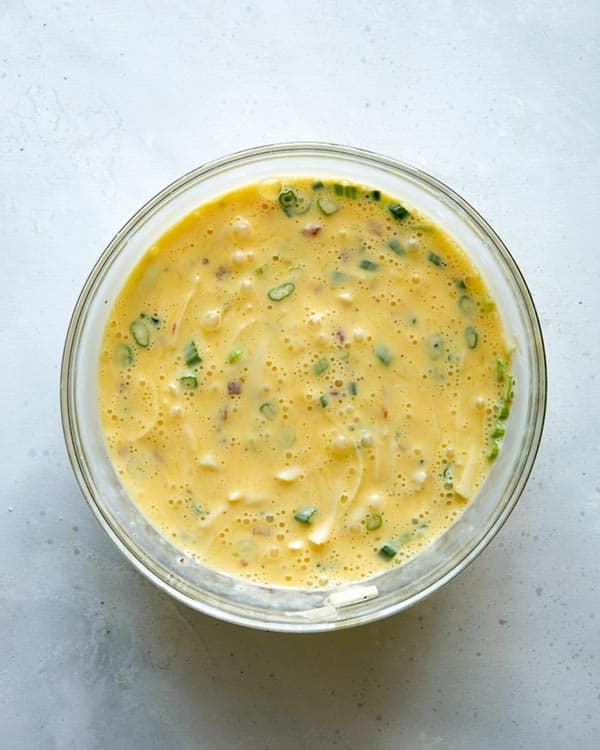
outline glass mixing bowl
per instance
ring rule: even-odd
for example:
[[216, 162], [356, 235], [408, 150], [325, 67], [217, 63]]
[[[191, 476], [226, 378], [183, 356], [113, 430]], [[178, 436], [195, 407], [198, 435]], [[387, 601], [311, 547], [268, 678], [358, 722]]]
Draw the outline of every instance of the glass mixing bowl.
[[[297, 143], [262, 147], [237, 153], [201, 167], [175, 181], [142, 207], [114, 237], [92, 270], [79, 297], [68, 330], [62, 364], [61, 405], [64, 434], [71, 464], [84, 496], [103, 528], [132, 564], [161, 589], [195, 609], [227, 621], [267, 630], [296, 632], [324, 631], [366, 623], [393, 614], [413, 605], [451, 580], [483, 550], [506, 520], [522, 492], [532, 468], [542, 434], [546, 400], [546, 369], [542, 333], [532, 298], [517, 265], [498, 235], [468, 203], [440, 181], [410, 166], [367, 151], [327, 144]], [[197, 206], [241, 185], [276, 176], [301, 176], [344, 179], [377, 188], [428, 215], [463, 247], [479, 270], [497, 304], [507, 335], [516, 342], [512, 366], [517, 385], [504, 445], [481, 490], [451, 527], [411, 561], [356, 584], [342, 588], [304, 589], [254, 584], [208, 568], [188, 557], [150, 525], [124, 489], [109, 458], [100, 423], [97, 374], [99, 353], [104, 328], [113, 303], [131, 271], [156, 238]]]

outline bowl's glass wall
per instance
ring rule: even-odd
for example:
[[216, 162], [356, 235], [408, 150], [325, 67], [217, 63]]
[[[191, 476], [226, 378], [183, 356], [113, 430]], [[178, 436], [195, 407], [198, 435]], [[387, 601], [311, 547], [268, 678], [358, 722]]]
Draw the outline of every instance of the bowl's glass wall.
[[[546, 376], [542, 336], [533, 303], [519, 270], [499, 238], [468, 204], [444, 185], [415, 169], [367, 152], [317, 144], [262, 147], [205, 166], [178, 180], [140, 210], [113, 240], [92, 271], [73, 314], [63, 358], [62, 405], [65, 434], [72, 465], [84, 493], [100, 522], [129, 559], [159, 586], [194, 608], [231, 621], [268, 629], [296, 631], [322, 630], [363, 623], [408, 607], [461, 571], [495, 534], [513, 508], [529, 475], [541, 436], [545, 408]], [[103, 440], [97, 403], [97, 366], [103, 331], [114, 302], [132, 268], [164, 230], [199, 205], [238, 186], [269, 177], [298, 175], [344, 179], [376, 187], [424, 212], [459, 242], [480, 270], [498, 306], [509, 340], [514, 343], [513, 370], [518, 384], [504, 446], [480, 492], [452, 527], [414, 559], [367, 581], [377, 586], [377, 597], [346, 607], [333, 607], [326, 601], [332, 590], [306, 590], [261, 586], [213, 571], [185, 556], [147, 522], [122, 486], [112, 466]]]

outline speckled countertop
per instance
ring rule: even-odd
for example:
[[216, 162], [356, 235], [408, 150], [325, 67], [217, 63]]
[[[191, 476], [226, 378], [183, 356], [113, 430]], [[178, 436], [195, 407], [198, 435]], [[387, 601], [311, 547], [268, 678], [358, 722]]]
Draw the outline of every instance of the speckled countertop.
[[[194, 1], [58, 2], [7, 0], [0, 10], [0, 139], [2, 262], [0, 301], [1, 386], [0, 515], [0, 747], [7, 750], [141, 750], [329, 748], [441, 749], [596, 748], [600, 731], [600, 481], [599, 477], [600, 259], [596, 226], [600, 196], [600, 19], [597, 2], [330, 2], [222, 4]], [[211, 620], [172, 602], [131, 568], [91, 516], [67, 464], [59, 420], [58, 389], [60, 356], [69, 316], [86, 275], [115, 230], [149, 197], [192, 166], [244, 147], [282, 140], [322, 140], [361, 146], [414, 163], [449, 183], [479, 209], [506, 241], [530, 284], [547, 340], [550, 388], [546, 432], [530, 484], [506, 526], [479, 559], [442, 591], [406, 613], [360, 629], [307, 637], [260, 633]]]

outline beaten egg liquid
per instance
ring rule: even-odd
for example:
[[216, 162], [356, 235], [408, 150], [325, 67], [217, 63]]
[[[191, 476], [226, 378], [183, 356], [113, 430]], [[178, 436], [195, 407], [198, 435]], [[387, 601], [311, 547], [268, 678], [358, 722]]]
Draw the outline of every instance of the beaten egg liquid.
[[248, 185], [197, 209], [165, 233], [144, 255], [118, 296], [104, 334], [99, 365], [99, 403], [102, 425], [112, 462], [130, 496], [156, 528], [181, 549], [209, 567], [260, 583], [313, 587], [360, 580], [408, 560], [449, 527], [480, 488], [501, 445], [513, 385], [508, 370], [509, 356], [497, 310], [475, 268], [461, 249], [431, 221], [372, 189], [339, 183], [294, 179]]

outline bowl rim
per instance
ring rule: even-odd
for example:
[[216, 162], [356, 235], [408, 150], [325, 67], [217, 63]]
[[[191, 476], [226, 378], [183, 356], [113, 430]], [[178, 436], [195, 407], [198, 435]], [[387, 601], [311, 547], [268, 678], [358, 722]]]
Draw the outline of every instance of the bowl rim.
[[[78, 296], [69, 323], [61, 360], [60, 383], [60, 407], [62, 428], [69, 461], [81, 492], [97, 520], [113, 542], [133, 566], [162, 591], [193, 609], [231, 623], [268, 631], [302, 633], [331, 631], [377, 621], [411, 607], [447, 584], [468, 566], [488, 545], [504, 525], [524, 491], [539, 451], [545, 422], [548, 391], [547, 359], [540, 320], [530, 289], [516, 261], [499, 235], [472, 205], [442, 181], [419, 168], [366, 149], [326, 142], [297, 141], [276, 143], [240, 150], [200, 165], [171, 182], [142, 205], [114, 235], [91, 269]], [[302, 155], [311, 156], [341, 156], [347, 159], [354, 159], [410, 176], [448, 198], [466, 213], [483, 235], [488, 237], [507, 265], [518, 288], [528, 314], [528, 323], [534, 335], [538, 369], [536, 409], [526, 459], [510, 497], [477, 542], [444, 574], [405, 599], [392, 603], [366, 615], [357, 614], [338, 621], [308, 621], [300, 627], [297, 622], [262, 620], [221, 608], [187, 595], [159, 576], [126, 544], [113, 528], [87, 479], [75, 439], [74, 410], [74, 369], [72, 365], [76, 352], [77, 335], [88, 303], [108, 260], [115, 254], [127, 236], [157, 208], [189, 184], [224, 168], [258, 160], [262, 157]]]

